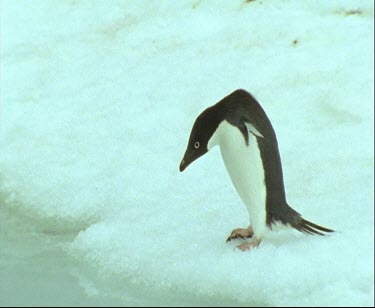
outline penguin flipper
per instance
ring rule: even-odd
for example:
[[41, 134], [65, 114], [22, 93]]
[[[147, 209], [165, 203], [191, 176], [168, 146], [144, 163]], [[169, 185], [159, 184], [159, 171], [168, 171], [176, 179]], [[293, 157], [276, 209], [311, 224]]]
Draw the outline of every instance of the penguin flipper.
[[329, 229], [315, 224], [309, 221], [302, 218], [301, 219], [298, 223], [295, 223], [292, 227], [299, 231], [303, 233], [319, 235], [324, 236], [325, 234], [321, 232], [330, 233], [334, 232], [334, 230]]
[[255, 125], [255, 124], [247, 122], [244, 121], [244, 123], [248, 131], [249, 132], [253, 134], [254, 136], [264, 138], [264, 136], [263, 135]]

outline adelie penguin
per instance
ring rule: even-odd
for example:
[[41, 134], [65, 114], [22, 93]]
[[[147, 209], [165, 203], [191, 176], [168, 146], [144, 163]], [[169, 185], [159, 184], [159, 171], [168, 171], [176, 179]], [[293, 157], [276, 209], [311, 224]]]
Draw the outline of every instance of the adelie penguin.
[[301, 232], [312, 234], [322, 235], [333, 230], [322, 227], [302, 218], [300, 214], [288, 205], [285, 193], [282, 168], [276, 135], [269, 119], [263, 109], [254, 97], [246, 91], [241, 89], [235, 91], [201, 113], [197, 118], [193, 126], [186, 151], [180, 165], [180, 172], [184, 171], [188, 165], [205, 154], [215, 146], [219, 145], [224, 163], [236, 190], [248, 210], [251, 225], [245, 229], [240, 228], [233, 230], [227, 241], [237, 238], [252, 238], [252, 242], [244, 242], [237, 247], [244, 251], [253, 247], [257, 247], [266, 233], [277, 223], [292, 227]]

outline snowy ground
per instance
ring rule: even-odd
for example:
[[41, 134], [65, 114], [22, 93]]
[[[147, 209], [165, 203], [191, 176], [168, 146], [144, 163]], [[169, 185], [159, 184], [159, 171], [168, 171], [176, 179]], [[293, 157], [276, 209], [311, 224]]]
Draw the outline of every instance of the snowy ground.
[[[23, 292], [18, 283], [24, 273], [11, 260], [21, 260], [24, 267], [36, 264], [35, 253], [44, 242], [50, 249], [40, 250], [39, 265], [51, 270], [55, 262], [60, 274], [50, 277], [30, 274], [29, 281], [36, 281], [35, 298], [63, 278], [64, 267], [77, 266], [74, 271], [86, 299], [76, 303], [119, 304], [241, 305], [342, 306], [374, 305], [374, 186], [373, 110], [374, 22], [373, 1], [278, 1], [274, 0], [250, 1], [83, 1], [6, 0], [1, 5], [0, 216], [0, 265], [8, 269], [0, 282], [0, 289], [8, 295], [0, 297], [0, 305], [22, 302]], [[238, 242], [226, 244], [225, 239], [234, 228], [248, 226], [247, 211], [234, 191], [217, 149], [209, 153], [180, 174], [178, 168], [195, 118], [200, 112], [237, 88], [244, 88], [256, 96], [270, 117], [278, 136], [289, 203], [307, 219], [338, 231], [331, 237], [310, 237], [290, 230], [272, 233], [257, 250], [244, 253], [234, 249]], [[56, 296], [55, 305], [64, 302]]]

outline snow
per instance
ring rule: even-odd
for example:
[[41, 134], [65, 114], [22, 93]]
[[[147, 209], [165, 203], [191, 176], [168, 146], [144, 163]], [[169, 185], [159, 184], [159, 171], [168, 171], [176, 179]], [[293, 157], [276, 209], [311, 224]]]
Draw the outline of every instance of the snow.
[[[67, 254], [95, 273], [89, 282], [81, 278], [89, 296], [100, 298], [112, 293], [125, 303], [129, 292], [154, 304], [209, 305], [374, 306], [374, 189], [373, 106], [374, 98], [373, 1], [216, 1], [126, 1], [7, 1], [1, 2], [0, 211], [11, 211], [45, 233], [74, 234], [63, 246]], [[200, 112], [237, 88], [247, 89], [259, 100], [270, 118], [278, 136], [288, 200], [291, 205], [307, 219], [338, 231], [324, 238], [309, 236], [290, 230], [270, 233], [258, 249], [244, 253], [235, 249], [238, 242], [224, 243], [232, 229], [249, 225], [246, 209], [232, 186], [218, 150], [213, 150], [195, 162], [181, 175], [178, 170], [194, 120]]]

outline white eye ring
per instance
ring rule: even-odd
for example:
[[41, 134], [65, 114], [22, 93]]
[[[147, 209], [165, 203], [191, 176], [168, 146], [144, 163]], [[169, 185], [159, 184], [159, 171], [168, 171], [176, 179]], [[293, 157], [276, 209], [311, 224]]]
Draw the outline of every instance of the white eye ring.
[[200, 143], [199, 142], [195, 142], [194, 145], [195, 149], [198, 149], [200, 147]]

